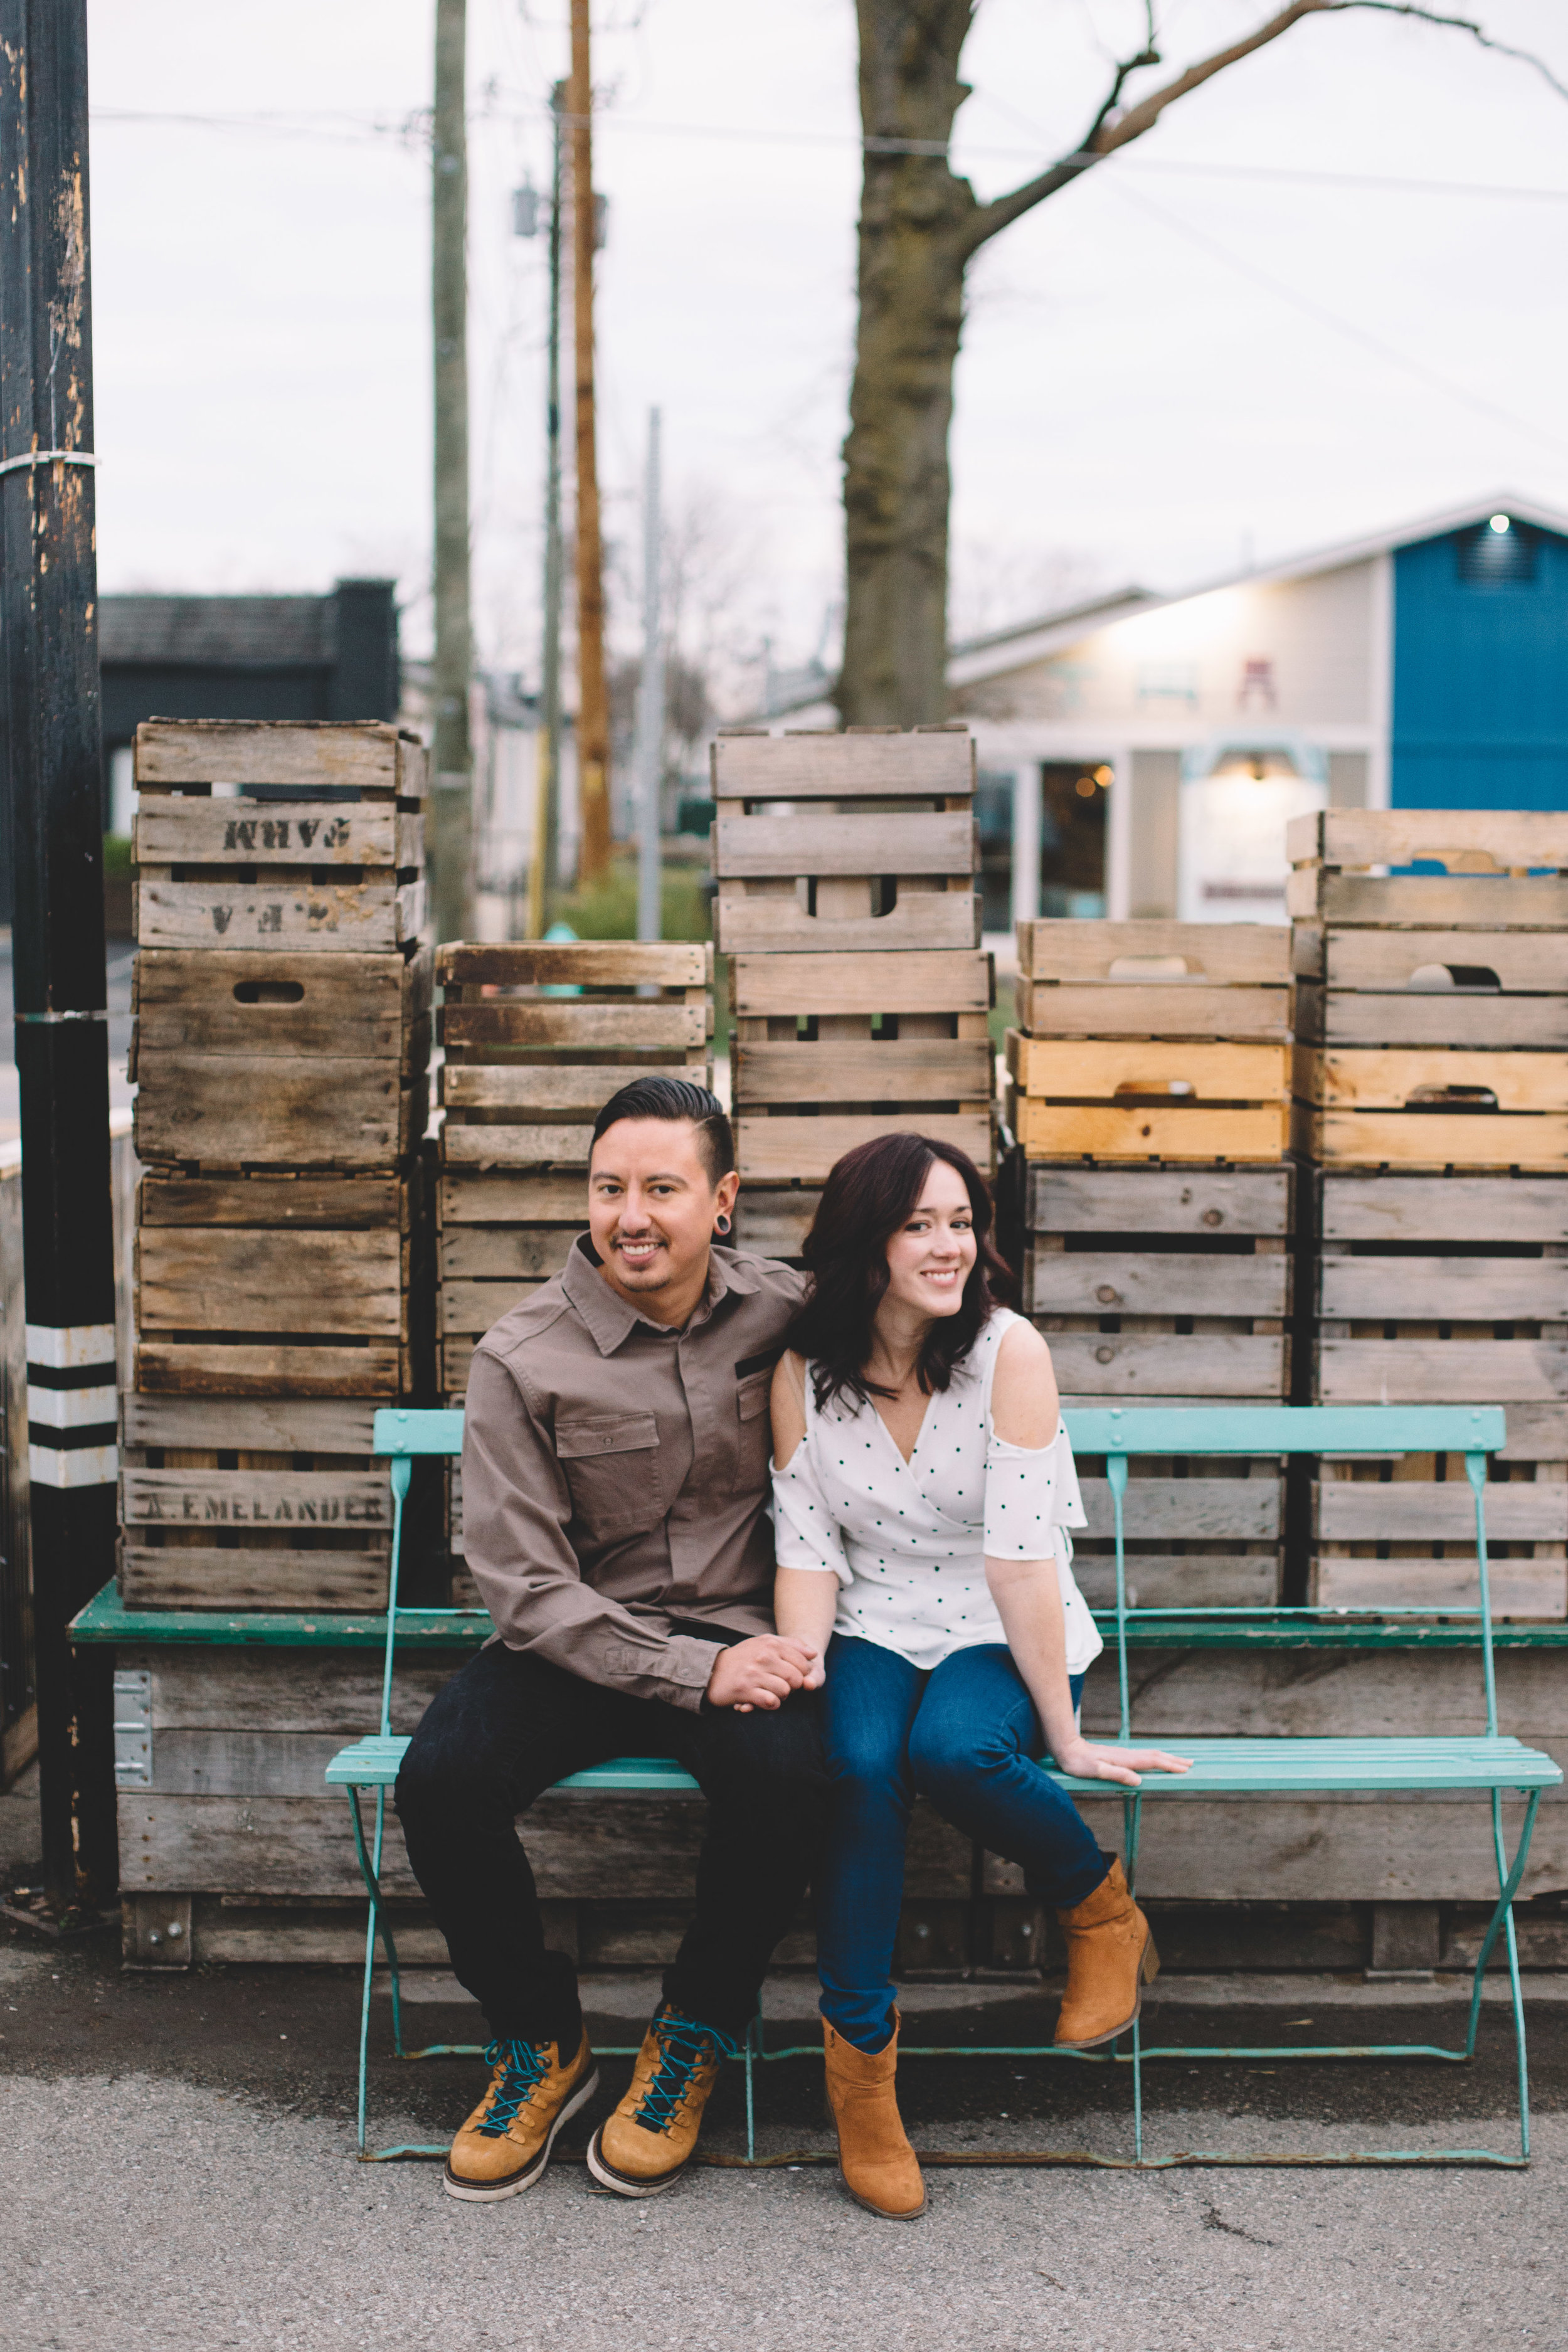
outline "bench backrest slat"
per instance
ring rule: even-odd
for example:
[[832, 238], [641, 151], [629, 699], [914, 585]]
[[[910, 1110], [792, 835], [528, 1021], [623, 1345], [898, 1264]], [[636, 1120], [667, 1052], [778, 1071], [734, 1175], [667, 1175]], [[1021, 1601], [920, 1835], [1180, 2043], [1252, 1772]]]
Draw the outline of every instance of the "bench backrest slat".
[[[1506, 1415], [1496, 1406], [1382, 1406], [1312, 1407], [1228, 1406], [1073, 1408], [1063, 1414], [1074, 1452], [1105, 1456], [1114, 1513], [1117, 1641], [1122, 1738], [1130, 1738], [1129, 1621], [1171, 1613], [1128, 1606], [1123, 1515], [1130, 1462], [1134, 1456], [1261, 1456], [1302, 1454], [1390, 1457], [1413, 1453], [1462, 1453], [1475, 1501], [1479, 1611], [1446, 1610], [1444, 1614], [1479, 1614], [1489, 1734], [1498, 1730], [1484, 1500], [1487, 1455], [1506, 1443]], [[381, 1720], [382, 1735], [388, 1735], [404, 1512], [414, 1457], [461, 1455], [464, 1416], [460, 1409], [381, 1409], [374, 1415], [373, 1444], [377, 1455], [390, 1459], [394, 1515]], [[1254, 1607], [1204, 1612], [1259, 1618], [1286, 1612]], [[1343, 1615], [1342, 1610], [1291, 1610], [1289, 1615]]]

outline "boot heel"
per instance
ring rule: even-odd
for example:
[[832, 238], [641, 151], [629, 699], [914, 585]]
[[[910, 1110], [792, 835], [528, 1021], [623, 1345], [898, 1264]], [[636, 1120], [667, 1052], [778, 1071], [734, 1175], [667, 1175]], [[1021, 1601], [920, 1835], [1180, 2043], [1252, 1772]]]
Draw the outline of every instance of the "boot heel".
[[1151, 1985], [1158, 1975], [1160, 1964], [1157, 1951], [1152, 1934], [1145, 1946], [1140, 1970], [1141, 1982], [1144, 1985]]

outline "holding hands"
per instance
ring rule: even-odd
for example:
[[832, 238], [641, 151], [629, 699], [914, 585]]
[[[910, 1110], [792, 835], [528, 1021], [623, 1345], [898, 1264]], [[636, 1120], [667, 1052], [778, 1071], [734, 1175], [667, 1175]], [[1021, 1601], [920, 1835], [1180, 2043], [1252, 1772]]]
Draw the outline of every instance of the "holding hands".
[[776, 1635], [752, 1636], [722, 1650], [713, 1667], [705, 1694], [710, 1704], [744, 1713], [758, 1708], [775, 1711], [794, 1690], [820, 1688], [825, 1678], [822, 1650], [801, 1641]]

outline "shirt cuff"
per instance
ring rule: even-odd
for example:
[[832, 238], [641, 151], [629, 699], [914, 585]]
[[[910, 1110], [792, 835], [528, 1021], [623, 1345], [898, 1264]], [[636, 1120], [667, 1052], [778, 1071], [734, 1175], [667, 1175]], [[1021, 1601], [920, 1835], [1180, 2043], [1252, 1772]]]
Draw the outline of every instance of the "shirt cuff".
[[665, 1695], [667, 1702], [692, 1712], [700, 1710], [714, 1666], [726, 1644], [704, 1642], [690, 1636], [676, 1635], [665, 1644], [664, 1679], [668, 1685]]

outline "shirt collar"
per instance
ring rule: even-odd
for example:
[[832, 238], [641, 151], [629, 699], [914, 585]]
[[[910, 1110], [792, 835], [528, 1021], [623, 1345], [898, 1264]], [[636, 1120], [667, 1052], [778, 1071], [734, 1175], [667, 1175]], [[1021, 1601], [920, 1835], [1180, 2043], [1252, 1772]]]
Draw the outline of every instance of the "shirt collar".
[[[635, 1328], [640, 1326], [662, 1337], [671, 1336], [670, 1328], [641, 1315], [599, 1276], [600, 1261], [588, 1234], [582, 1234], [570, 1249], [563, 1277], [563, 1290], [604, 1357], [614, 1353]], [[738, 1263], [733, 1253], [715, 1247], [711, 1252], [707, 1293], [686, 1328], [692, 1329], [710, 1319], [723, 1297], [731, 1291], [750, 1296], [758, 1287], [754, 1277]]]

